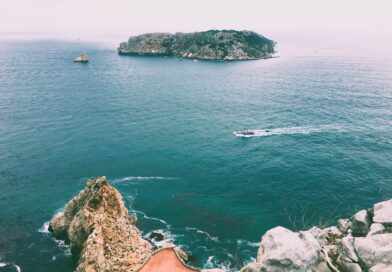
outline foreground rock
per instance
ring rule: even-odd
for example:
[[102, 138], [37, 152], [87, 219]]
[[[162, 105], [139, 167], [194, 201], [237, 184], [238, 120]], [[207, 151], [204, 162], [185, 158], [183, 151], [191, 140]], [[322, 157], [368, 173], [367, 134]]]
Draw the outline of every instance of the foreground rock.
[[[63, 212], [58, 214], [51, 220], [49, 228], [57, 238], [65, 240], [69, 243], [73, 254], [78, 257], [76, 272], [122, 272], [139, 271], [143, 272], [156, 271], [184, 272], [193, 271], [201, 271], [186, 264], [188, 257], [186, 253], [173, 244], [167, 243], [156, 249], [150, 242], [143, 239], [135, 225], [137, 221], [136, 216], [129, 215], [119, 192], [108, 184], [105, 177], [94, 180], [89, 180], [83, 190], [67, 204]], [[314, 227], [306, 231], [294, 232], [282, 227], [277, 227], [268, 231], [263, 235], [258, 252], [256, 261], [245, 266], [240, 272], [392, 272], [392, 199], [374, 205], [372, 209], [359, 211], [349, 219], [339, 219], [336, 226], [321, 229]], [[223, 272], [218, 269], [202, 270], [202, 272]], [[154, 239], [161, 238], [156, 234], [152, 233]]]
[[51, 220], [49, 228], [57, 238], [63, 239], [69, 241], [73, 253], [79, 256], [76, 272], [91, 271], [137, 271], [152, 256], [152, 245], [141, 237], [139, 230], [134, 226], [135, 218], [130, 217], [119, 192], [107, 184], [105, 176], [94, 181], [90, 179], [84, 189], [66, 205], [64, 212], [57, 215]]
[[[252, 265], [252, 269], [248, 270], [253, 271], [310, 271], [314, 268], [318, 271], [329, 271], [326, 264], [325, 257], [322, 253], [320, 244], [311, 232], [307, 231], [296, 233], [282, 227], [276, 227], [276, 228], [269, 230], [263, 237], [257, 257], [258, 261]], [[243, 271], [247, 271], [245, 268]]]
[[374, 215], [373, 220], [375, 222], [383, 224], [386, 226], [388, 226], [392, 227], [392, 199], [390, 200], [375, 204], [373, 210]]
[[[158, 245], [154, 245], [142, 238], [139, 231], [136, 227], [137, 218], [133, 215], [129, 215], [119, 192], [108, 184], [104, 176], [95, 180], [89, 180], [84, 189], [66, 205], [64, 212], [58, 214], [50, 221], [49, 230], [58, 238], [69, 242], [72, 252], [78, 259], [76, 272], [130, 272], [134, 271], [147, 272], [164, 271], [173, 272], [180, 272], [201, 271], [186, 264], [189, 255], [172, 243], [162, 243]], [[219, 270], [204, 270], [212, 272], [219, 272]]]
[[359, 211], [350, 219], [339, 219], [337, 227], [332, 227], [321, 229], [314, 227], [308, 231], [294, 232], [282, 227], [277, 227], [268, 231], [263, 235], [256, 261], [245, 266], [240, 272], [364, 272], [392, 272], [392, 200], [374, 204], [373, 209]]
[[178, 33], [174, 34], [168, 33], [150, 33], [128, 38], [128, 42], [121, 43], [118, 49], [119, 54], [163, 55], [172, 55], [186, 58], [212, 60], [250, 60], [268, 58], [273, 57], [275, 43], [272, 41], [252, 31], [218, 30], [210, 30], [205, 32], [183, 33]]

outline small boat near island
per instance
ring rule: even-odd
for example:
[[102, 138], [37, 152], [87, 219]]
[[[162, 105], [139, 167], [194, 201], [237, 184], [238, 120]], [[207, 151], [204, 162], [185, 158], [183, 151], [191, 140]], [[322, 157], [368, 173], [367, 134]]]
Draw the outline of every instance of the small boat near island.
[[85, 53], [83, 53], [79, 56], [75, 58], [74, 58], [73, 62], [77, 62], [86, 63], [89, 61], [89, 57], [88, 57], [87, 53], [83, 52]]

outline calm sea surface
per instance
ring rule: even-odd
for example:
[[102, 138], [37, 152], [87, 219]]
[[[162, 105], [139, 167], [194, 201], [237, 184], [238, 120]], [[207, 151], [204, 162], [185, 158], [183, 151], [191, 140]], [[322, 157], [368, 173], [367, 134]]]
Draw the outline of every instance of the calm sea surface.
[[[243, 62], [196, 62], [174, 58], [117, 56], [115, 49], [93, 44], [48, 41], [24, 42], [0, 42], [0, 267], [0, 271], [13, 271], [12, 264], [18, 265], [22, 271], [74, 271], [74, 264], [67, 247], [55, 240], [47, 233], [45, 223], [81, 189], [88, 178], [105, 175], [122, 194], [129, 210], [139, 215], [138, 225], [144, 236], [153, 231], [161, 232], [167, 240], [175, 242], [191, 255], [191, 264], [200, 267], [218, 266], [234, 271], [255, 256], [261, 236], [266, 230], [278, 225], [299, 229], [315, 224], [327, 224], [338, 218], [350, 216], [357, 209], [370, 207], [373, 203], [392, 197], [392, 59], [387, 57], [346, 56], [284, 55], [277, 59]], [[234, 137], [233, 131], [244, 128], [270, 130], [272, 135], [247, 138]], [[88, 64], [73, 63], [72, 59], [83, 50], [89, 53], [91, 60]], [[306, 222], [289, 218], [298, 218], [306, 210]]]

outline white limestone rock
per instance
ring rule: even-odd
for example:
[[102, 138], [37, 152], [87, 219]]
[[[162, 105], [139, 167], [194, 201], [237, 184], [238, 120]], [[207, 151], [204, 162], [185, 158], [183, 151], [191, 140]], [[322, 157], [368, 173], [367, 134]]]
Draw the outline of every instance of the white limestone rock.
[[351, 223], [349, 219], [339, 219], [338, 222], [338, 226], [339, 230], [343, 233], [347, 233], [347, 232], [350, 228], [351, 227]]
[[369, 230], [371, 223], [371, 221], [368, 213], [366, 210], [362, 210], [358, 212], [352, 217], [352, 220], [351, 227], [354, 236], [366, 236]]
[[341, 252], [336, 262], [338, 267], [341, 271], [354, 272], [362, 272], [362, 270], [358, 263], [358, 257], [355, 251], [354, 244], [354, 239], [356, 238], [349, 236], [342, 238], [341, 245]]
[[[391, 232], [386, 234], [379, 234], [366, 237], [361, 237], [355, 238], [354, 243], [355, 250], [357, 254], [359, 259], [372, 271], [392, 271], [392, 236]], [[380, 270], [382, 266], [384, 269]]]
[[373, 221], [376, 223], [380, 223], [384, 225], [392, 226], [392, 199], [386, 201], [378, 203], [374, 205], [374, 214]]
[[369, 269], [369, 272], [390, 272], [391, 270], [391, 269], [390, 265], [381, 264], [377, 264], [375, 265]]
[[370, 230], [368, 234], [366, 235], [369, 236], [377, 234], [382, 234], [384, 232], [385, 228], [382, 224], [378, 223], [373, 223], [370, 228]]
[[308, 230], [318, 241], [321, 247], [325, 246], [327, 243], [327, 231], [326, 231], [315, 226], [312, 227], [312, 228]]
[[256, 262], [253, 262], [248, 264], [239, 271], [242, 272], [259, 272], [260, 270], [260, 264]]
[[260, 271], [267, 272], [301, 272], [305, 271], [320, 272], [331, 272], [327, 265], [319, 243], [315, 237], [308, 231], [304, 231], [297, 233], [282, 227], [276, 227], [266, 232], [262, 239], [258, 253], [257, 262], [260, 267]]
[[317, 227], [312, 227], [312, 228], [308, 230], [318, 241], [321, 247], [323, 247], [328, 244], [333, 244], [340, 243], [340, 240], [343, 236], [343, 234], [337, 227], [333, 226], [332, 227], [328, 227], [323, 229], [321, 229]]

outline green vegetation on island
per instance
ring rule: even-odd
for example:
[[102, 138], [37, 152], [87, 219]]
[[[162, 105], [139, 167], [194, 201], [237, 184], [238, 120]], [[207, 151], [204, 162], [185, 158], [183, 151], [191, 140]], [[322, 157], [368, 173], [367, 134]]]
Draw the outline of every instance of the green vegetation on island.
[[128, 41], [121, 43], [118, 49], [119, 54], [130, 55], [172, 55], [185, 58], [212, 60], [249, 60], [271, 58], [275, 52], [275, 42], [261, 35], [251, 31], [219, 30], [209, 30], [209, 31], [189, 33], [178, 33], [174, 34], [168, 33], [151, 33], [130, 37]]

